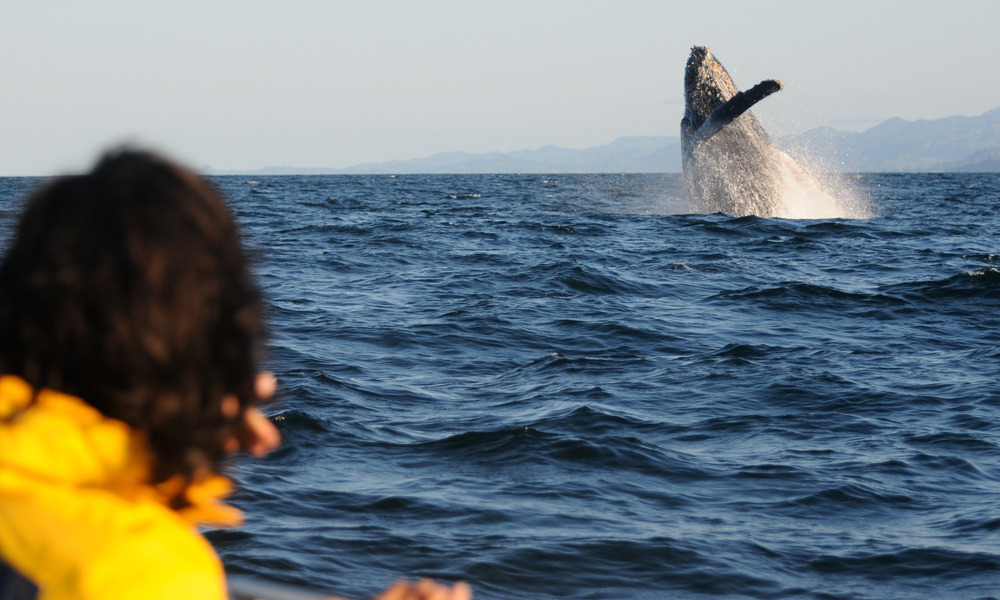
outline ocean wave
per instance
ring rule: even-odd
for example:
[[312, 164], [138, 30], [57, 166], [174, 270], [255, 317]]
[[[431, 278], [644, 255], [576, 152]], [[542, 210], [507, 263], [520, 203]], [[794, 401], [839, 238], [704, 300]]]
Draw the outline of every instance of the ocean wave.
[[352, 597], [371, 597], [400, 575], [470, 580], [478, 598], [842, 598], [846, 600], [994, 596], [998, 590], [995, 503], [998, 471], [997, 326], [996, 195], [1000, 182], [995, 176], [864, 175], [857, 184], [874, 187], [875, 219], [786, 220], [687, 214], [680, 176], [547, 175], [266, 178], [251, 187], [244, 178], [222, 179], [252, 246], [262, 249], [256, 270], [269, 298], [274, 329], [266, 364], [279, 375], [281, 398], [265, 409], [284, 435], [284, 447], [262, 462], [235, 462], [236, 501], [250, 517], [241, 533], [211, 532], [226, 567]]

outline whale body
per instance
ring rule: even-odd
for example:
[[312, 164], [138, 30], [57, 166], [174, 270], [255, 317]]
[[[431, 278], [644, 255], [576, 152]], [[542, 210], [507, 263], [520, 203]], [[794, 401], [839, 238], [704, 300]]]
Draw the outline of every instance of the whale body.
[[805, 193], [825, 194], [809, 172], [773, 144], [761, 125], [749, 110], [756, 103], [782, 89], [783, 83], [774, 79], [767, 79], [745, 91], [739, 91], [726, 70], [706, 46], [694, 46], [685, 69], [685, 114], [681, 123], [682, 164], [693, 211], [701, 213], [721, 212], [733, 216], [789, 217], [794, 215], [794, 207], [790, 207], [790, 195]]

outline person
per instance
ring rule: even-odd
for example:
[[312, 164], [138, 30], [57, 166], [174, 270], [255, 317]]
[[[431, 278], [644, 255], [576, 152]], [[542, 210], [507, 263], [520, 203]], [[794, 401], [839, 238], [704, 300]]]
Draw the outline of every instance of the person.
[[[161, 599], [222, 600], [228, 596], [222, 564], [197, 526], [237, 526], [242, 514], [222, 501], [233, 486], [221, 472], [223, 458], [242, 449], [260, 457], [279, 445], [280, 433], [257, 406], [275, 393], [274, 376], [258, 372], [260, 344], [264, 333], [261, 294], [250, 269], [235, 220], [213, 185], [182, 166], [144, 150], [122, 149], [107, 153], [89, 173], [55, 178], [30, 196], [0, 267], [0, 598], [7, 600]], [[399, 582], [383, 595], [383, 600], [468, 600], [469, 586]]]

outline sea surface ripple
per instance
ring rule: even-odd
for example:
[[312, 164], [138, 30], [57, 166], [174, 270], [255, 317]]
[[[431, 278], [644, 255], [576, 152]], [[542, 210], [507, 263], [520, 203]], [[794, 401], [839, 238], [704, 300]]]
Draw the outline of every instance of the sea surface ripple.
[[[249, 514], [245, 527], [207, 533], [230, 570], [359, 599], [371, 597], [401, 576], [470, 581], [477, 599], [733, 598], [888, 599], [892, 598], [1000, 598], [1000, 174], [858, 175], [852, 180], [875, 214], [869, 219], [787, 220], [685, 214], [687, 201], [680, 175], [469, 175], [216, 177], [239, 216], [270, 306], [269, 367], [280, 377], [280, 399], [266, 410], [284, 435], [283, 447], [264, 461], [238, 460], [232, 467], [241, 487], [234, 501]], [[28, 181], [3, 179], [1, 216], [7, 224]]]

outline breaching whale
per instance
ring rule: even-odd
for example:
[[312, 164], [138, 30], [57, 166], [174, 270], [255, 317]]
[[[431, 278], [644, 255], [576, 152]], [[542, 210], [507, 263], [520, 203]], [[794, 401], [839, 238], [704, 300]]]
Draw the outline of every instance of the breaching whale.
[[745, 91], [738, 91], [729, 74], [707, 47], [696, 46], [691, 49], [685, 72], [685, 115], [681, 122], [682, 163], [693, 211], [701, 213], [721, 212], [733, 216], [791, 217], [788, 201], [789, 194], [806, 187], [819, 191], [820, 187], [808, 172], [775, 146], [749, 109], [761, 100], [782, 89], [783, 83], [774, 79], [767, 79]]

